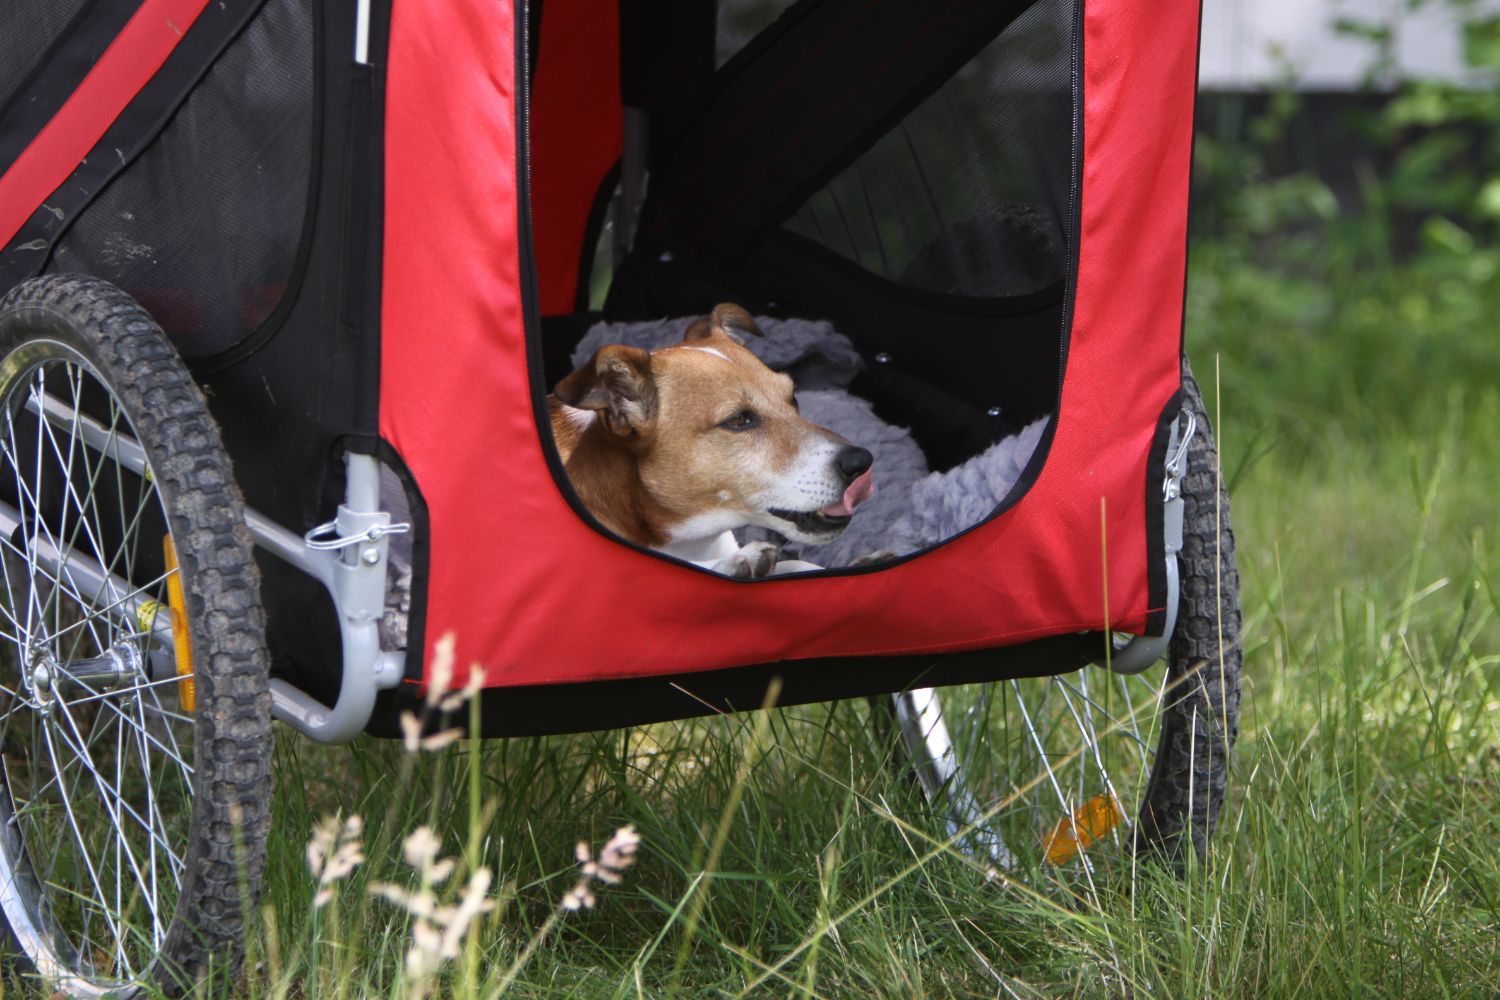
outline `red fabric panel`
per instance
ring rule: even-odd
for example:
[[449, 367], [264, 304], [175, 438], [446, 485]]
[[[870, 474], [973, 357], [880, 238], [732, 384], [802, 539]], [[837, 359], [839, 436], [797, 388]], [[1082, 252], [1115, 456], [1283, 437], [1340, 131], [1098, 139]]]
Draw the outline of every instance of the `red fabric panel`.
[[509, 5], [397, 4], [394, 13], [389, 77], [381, 428], [416, 476], [432, 518], [427, 641], [455, 631], [460, 663], [480, 662], [490, 685], [585, 681], [810, 657], [977, 648], [1105, 625], [1101, 505], [1107, 511], [1109, 624], [1139, 630], [1147, 613], [1145, 501], [1148, 452], [1159, 413], [1177, 388], [1197, 6], [1185, 0], [1147, 10], [1129, 0], [1089, 0], [1085, 20], [1085, 152], [1077, 303], [1058, 428], [1047, 465], [1031, 492], [1007, 514], [913, 562], [861, 576], [737, 583], [625, 548], [589, 529], [568, 508], [548, 470], [530, 402], [522, 324], [516, 214], [512, 31]]
[[618, 5], [590, 0], [549, 0], [543, 5], [538, 60], [531, 86], [531, 170], [535, 252], [542, 314], [548, 315], [574, 312], [580, 258], [594, 247], [583, 247], [590, 210], [599, 187], [622, 153], [622, 130]]
[[8, 243], [49, 195], [65, 181], [127, 105], [158, 70], [205, 7], [208, 0], [146, 0], [58, 112], [0, 180], [0, 246]]

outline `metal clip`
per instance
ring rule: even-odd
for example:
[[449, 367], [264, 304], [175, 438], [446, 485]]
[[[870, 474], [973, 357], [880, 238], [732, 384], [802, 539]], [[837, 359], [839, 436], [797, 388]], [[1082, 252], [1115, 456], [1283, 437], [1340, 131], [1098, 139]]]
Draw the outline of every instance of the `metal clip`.
[[1196, 430], [1197, 421], [1195, 415], [1189, 410], [1184, 410], [1182, 415], [1186, 417], [1186, 426], [1177, 442], [1176, 450], [1168, 459], [1164, 467], [1165, 474], [1163, 487], [1165, 500], [1170, 501], [1177, 499], [1180, 494], [1180, 485], [1186, 466], [1186, 461], [1190, 444]]
[[402, 522], [385, 525], [373, 524], [356, 534], [329, 538], [323, 537], [338, 532], [338, 521], [329, 521], [312, 529], [304, 535], [304, 543], [308, 548], [319, 551], [335, 551], [364, 542], [374, 542], [387, 535], [406, 533], [411, 530], [411, 524]]

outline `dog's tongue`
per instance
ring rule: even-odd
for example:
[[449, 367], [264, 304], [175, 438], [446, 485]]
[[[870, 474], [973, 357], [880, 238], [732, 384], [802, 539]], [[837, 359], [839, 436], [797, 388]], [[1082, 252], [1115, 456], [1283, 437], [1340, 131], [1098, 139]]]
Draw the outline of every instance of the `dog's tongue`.
[[850, 516], [857, 505], [868, 499], [875, 493], [872, 471], [866, 470], [848, 486], [841, 501], [821, 509], [820, 513], [827, 516], [840, 517]]

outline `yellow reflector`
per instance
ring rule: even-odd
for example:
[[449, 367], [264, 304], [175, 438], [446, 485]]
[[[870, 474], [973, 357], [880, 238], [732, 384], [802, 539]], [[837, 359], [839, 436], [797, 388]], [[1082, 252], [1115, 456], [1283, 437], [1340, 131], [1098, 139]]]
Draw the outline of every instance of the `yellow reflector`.
[[136, 621], [139, 633], [148, 634], [153, 630], [156, 615], [166, 606], [155, 600], [147, 598], [142, 600], [136, 611]]
[[1055, 865], [1064, 864], [1074, 859], [1078, 853], [1109, 834], [1125, 817], [1117, 799], [1111, 793], [1103, 793], [1092, 798], [1075, 809], [1072, 814], [1061, 819], [1045, 843], [1045, 856], [1048, 863]]
[[172, 623], [177, 673], [182, 679], [179, 684], [179, 704], [188, 713], [196, 710], [196, 691], [193, 673], [192, 655], [185, 598], [174, 545], [171, 535], [166, 533], [163, 540], [168, 602]]

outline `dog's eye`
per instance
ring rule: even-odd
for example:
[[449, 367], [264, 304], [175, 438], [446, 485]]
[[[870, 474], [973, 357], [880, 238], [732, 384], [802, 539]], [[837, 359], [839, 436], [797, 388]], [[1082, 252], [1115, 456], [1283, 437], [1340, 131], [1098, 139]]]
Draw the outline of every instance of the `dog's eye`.
[[752, 411], [747, 409], [738, 412], [728, 419], [722, 422], [719, 426], [732, 431], [741, 431], [751, 429], [759, 425], [759, 417]]

